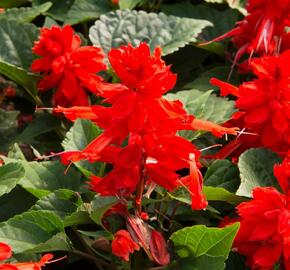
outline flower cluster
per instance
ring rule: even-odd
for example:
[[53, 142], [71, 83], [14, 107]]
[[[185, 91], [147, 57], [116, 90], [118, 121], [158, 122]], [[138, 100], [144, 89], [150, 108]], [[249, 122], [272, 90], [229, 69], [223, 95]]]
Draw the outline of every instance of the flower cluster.
[[[112, 67], [121, 80], [120, 84], [104, 84], [99, 94], [109, 106], [96, 105], [88, 107], [56, 108], [54, 112], [63, 113], [69, 119], [83, 118], [92, 120], [105, 131], [81, 151], [62, 152], [61, 156], [63, 163], [67, 164], [81, 160], [86, 159], [92, 162], [100, 161], [113, 164], [113, 170], [104, 177], [92, 176], [91, 186], [93, 190], [104, 196], [112, 195], [127, 196], [136, 191], [136, 202], [139, 206], [143, 190], [146, 185], [152, 183], [157, 184], [170, 191], [182, 186], [187, 187], [192, 195], [192, 209], [202, 209], [206, 207], [206, 202], [202, 192], [202, 177], [199, 171], [200, 166], [199, 159], [200, 153], [193, 144], [175, 134], [179, 130], [203, 127], [220, 136], [225, 133], [236, 134], [236, 128], [226, 128], [196, 119], [192, 115], [188, 115], [180, 101], [169, 101], [161, 97], [175, 85], [176, 77], [161, 59], [161, 51], [158, 47], [151, 56], [148, 44], [141, 43], [139, 47], [134, 48], [130, 45], [111, 50], [108, 57]], [[186, 177], [180, 177], [177, 171], [188, 167], [190, 174]], [[124, 148], [119, 146], [127, 139], [128, 143]]]
[[41, 92], [55, 87], [56, 91], [53, 98], [54, 105], [68, 106], [81, 105], [88, 105], [88, 98], [86, 92], [87, 89], [94, 93], [98, 91], [98, 86], [102, 79], [94, 73], [96, 73], [106, 69], [106, 66], [103, 62], [103, 54], [101, 49], [91, 46], [87, 46], [81, 47], [81, 40], [79, 36], [74, 33], [71, 27], [68, 25], [62, 28], [54, 26], [50, 29], [46, 28], [42, 28], [40, 37], [33, 47], [33, 52], [41, 57], [33, 62], [31, 67], [32, 71], [41, 73], [45, 76], [39, 82], [38, 87]]
[[[103, 177], [92, 175], [90, 179], [90, 185], [91, 189], [102, 196], [115, 196], [126, 201], [133, 199], [136, 210], [134, 216], [126, 215], [128, 232], [123, 230], [116, 233], [112, 245], [112, 252], [127, 261], [130, 253], [142, 247], [150, 259], [164, 265], [169, 262], [169, 255], [165, 248], [166, 244], [162, 234], [144, 224], [148, 237], [144, 238], [137, 228], [141, 223], [142, 209], [142, 199], [145, 193], [157, 185], [169, 191], [179, 188], [184, 188], [189, 191], [192, 201], [192, 209], [197, 210], [205, 209], [207, 205], [206, 199], [202, 192], [202, 175], [200, 171], [200, 152], [192, 143], [177, 135], [178, 130], [203, 130], [211, 132], [216, 136], [220, 137], [226, 134], [237, 134], [238, 128], [226, 128], [210, 122], [197, 119], [192, 115], [188, 114], [179, 100], [170, 101], [162, 96], [174, 87], [176, 80], [176, 76], [161, 58], [161, 48], [156, 48], [152, 55], [148, 45], [142, 42], [137, 48], [130, 45], [111, 50], [108, 55], [108, 59], [113, 70], [120, 79], [120, 83], [105, 83], [95, 73], [106, 68], [102, 62], [103, 56], [99, 48], [91, 47], [80, 47], [80, 40], [68, 25], [63, 28], [42, 29], [40, 40], [35, 44], [34, 51], [43, 57], [33, 62], [32, 70], [43, 72], [44, 76], [39, 83], [40, 89], [57, 88], [53, 101], [60, 106], [54, 107], [54, 112], [63, 114], [72, 121], [81, 118], [90, 120], [103, 129], [103, 133], [93, 140], [85, 149], [65, 152], [59, 154], [63, 163], [68, 164], [82, 160], [87, 160], [91, 162], [104, 162], [112, 165], [112, 169]], [[101, 104], [88, 106], [85, 89], [89, 90], [104, 100]], [[182, 170], [189, 171], [188, 175], [179, 175]], [[79, 106], [67, 107], [75, 104]]]
[[232, 95], [237, 97], [236, 106], [240, 111], [232, 116], [234, 124], [246, 129], [251, 132], [257, 134], [254, 136], [243, 136], [238, 140], [249, 147], [258, 146], [264, 146], [269, 148], [282, 154], [287, 152], [290, 147], [290, 87], [289, 85], [290, 71], [287, 65], [290, 60], [290, 50], [288, 50], [277, 56], [267, 56], [253, 59], [250, 64], [257, 78], [249, 82], [245, 82], [238, 87], [236, 87], [228, 83], [222, 82], [216, 79], [211, 79], [211, 83], [221, 88], [221, 95]]
[[[272, 187], [258, 187], [253, 190], [253, 200], [242, 203], [237, 207], [239, 218], [232, 221], [239, 221], [241, 226], [239, 231], [235, 239], [234, 248], [240, 253], [246, 256], [248, 265], [253, 269], [262, 270], [272, 270], [275, 263], [280, 262], [281, 269], [290, 269], [290, 186], [290, 159], [289, 157], [284, 160], [282, 164], [274, 166], [274, 172], [284, 193], [282, 194]], [[226, 222], [231, 223], [231, 221]]]
[[290, 25], [290, 2], [287, 0], [278, 0], [274, 2], [271, 0], [248, 0], [247, 5], [247, 9], [248, 15], [243, 20], [238, 22], [235, 28], [223, 35], [213, 40], [214, 41], [218, 41], [228, 37], [232, 37], [232, 42], [238, 49], [236, 56], [235, 62], [239, 60], [243, 54], [247, 53], [251, 55], [255, 53], [262, 55], [265, 53], [270, 54], [276, 53], [281, 50], [290, 49], [290, 35], [287, 31], [287, 29]]

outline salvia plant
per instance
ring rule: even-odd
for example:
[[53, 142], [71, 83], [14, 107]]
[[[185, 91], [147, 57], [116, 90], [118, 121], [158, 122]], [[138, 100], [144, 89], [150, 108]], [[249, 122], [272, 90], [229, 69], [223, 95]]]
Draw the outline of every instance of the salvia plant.
[[0, 266], [0, 270], [87, 269], [140, 270], [270, 270], [275, 269], [290, 270], [290, 0], [284, 0], [74, 0], [62, 1], [30, 0], [0, 0]]

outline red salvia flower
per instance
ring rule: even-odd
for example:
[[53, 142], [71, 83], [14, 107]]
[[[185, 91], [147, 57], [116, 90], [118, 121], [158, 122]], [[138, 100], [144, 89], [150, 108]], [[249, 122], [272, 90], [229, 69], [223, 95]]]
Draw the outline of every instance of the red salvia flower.
[[[274, 166], [274, 172], [285, 194], [282, 194], [272, 187], [258, 187], [253, 190], [253, 198], [251, 201], [242, 203], [236, 208], [239, 215], [240, 229], [234, 241], [234, 248], [240, 253], [246, 256], [248, 265], [253, 269], [260, 270], [272, 270], [275, 263], [279, 262], [283, 265], [283, 269], [290, 270], [290, 192], [289, 194], [290, 182], [289, 157], [280, 165]], [[227, 220], [227, 224], [231, 224], [231, 220]]]
[[[50, 263], [55, 261], [51, 261], [53, 257], [53, 255], [48, 253], [43, 256], [42, 257], [39, 262], [29, 262], [0, 264], [0, 270], [41, 270], [41, 269], [45, 264]], [[12, 257], [12, 250], [10, 246], [5, 243], [0, 242], [0, 261], [6, 260]]]
[[272, 54], [275, 52], [279, 52], [280, 49], [289, 49], [288, 45], [290, 44], [286, 42], [284, 43], [287, 32], [286, 28], [289, 27], [290, 11], [290, 2], [287, 0], [279, 0], [275, 1], [269, 0], [248, 0], [247, 7], [248, 15], [243, 20], [238, 22], [235, 28], [223, 35], [213, 40], [214, 41], [218, 41], [228, 37], [232, 37], [232, 41], [238, 50], [235, 61], [236, 63], [245, 52], [251, 55], [256, 52], [260, 54]]
[[278, 56], [267, 56], [260, 58], [256, 58], [252, 60], [251, 65], [254, 73], [258, 78], [252, 81], [244, 83], [238, 87], [229, 84], [215, 79], [210, 80], [212, 84], [220, 87], [222, 96], [231, 94], [237, 97], [236, 106], [240, 111], [232, 117], [235, 126], [238, 122], [241, 128], [245, 128], [250, 132], [258, 134], [258, 136], [242, 136], [240, 139], [252, 141], [248, 146], [264, 146], [281, 153], [288, 151], [290, 146], [290, 88], [289, 84], [290, 72], [288, 65], [290, 58], [290, 49]]
[[126, 261], [129, 261], [129, 254], [134, 252], [135, 250], [139, 250], [140, 247], [133, 241], [128, 231], [124, 230], [120, 230], [114, 234], [114, 238], [112, 242], [112, 253], [117, 256], [121, 258]]
[[39, 90], [42, 91], [55, 87], [56, 91], [53, 98], [53, 103], [56, 105], [68, 106], [77, 105], [88, 105], [88, 99], [85, 88], [93, 92], [98, 92], [100, 80], [102, 79], [94, 73], [107, 69], [103, 61], [104, 55], [100, 48], [89, 46], [80, 47], [81, 41], [79, 36], [75, 34], [72, 28], [68, 24], [62, 28], [54, 26], [50, 29], [46, 28], [42, 28], [39, 40], [34, 43], [33, 52], [41, 57], [33, 62], [31, 68], [35, 72], [41, 72], [43, 76], [38, 85]]
[[[226, 133], [236, 134], [237, 128], [225, 128], [207, 121], [198, 120], [187, 113], [179, 100], [171, 101], [161, 97], [175, 85], [176, 77], [161, 58], [161, 52], [160, 48], [155, 49], [154, 54], [150, 53], [149, 46], [145, 43], [141, 43], [139, 47], [134, 48], [130, 45], [111, 50], [108, 57], [112, 67], [121, 80], [121, 84], [102, 84], [99, 94], [109, 106], [96, 105], [88, 107], [56, 108], [54, 112], [63, 112], [66, 117], [74, 122], [78, 117], [90, 119], [105, 131], [81, 151], [62, 152], [61, 156], [63, 163], [68, 164], [85, 158], [91, 162], [101, 161], [113, 164], [113, 169], [104, 177], [92, 176], [91, 187], [94, 191], [104, 196], [112, 195], [127, 196], [137, 190], [141, 180], [145, 184], [153, 182], [171, 191], [183, 185], [191, 192], [194, 203], [192, 205], [193, 209], [205, 209], [206, 201], [202, 193], [202, 178], [199, 171], [200, 165], [198, 160], [200, 155], [199, 151], [188, 141], [176, 135], [178, 130], [188, 130], [201, 129], [212, 132], [215, 136], [221, 136]], [[176, 171], [186, 168], [190, 169], [190, 177], [182, 180]], [[118, 148], [128, 138], [128, 145], [122, 149]], [[111, 153], [111, 162], [108, 157], [111, 147], [115, 147], [115, 151]], [[141, 197], [137, 197], [135, 204], [139, 204]]]

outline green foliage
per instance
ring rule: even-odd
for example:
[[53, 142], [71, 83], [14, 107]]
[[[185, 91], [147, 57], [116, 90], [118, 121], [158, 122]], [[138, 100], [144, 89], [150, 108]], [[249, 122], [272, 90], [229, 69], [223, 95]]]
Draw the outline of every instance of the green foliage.
[[80, 176], [73, 168], [70, 168], [66, 174], [65, 173], [66, 167], [61, 164], [57, 161], [32, 162], [28, 162], [24, 160], [18, 160], [2, 157], [7, 165], [4, 165], [4, 167], [12, 163], [19, 163], [24, 167], [25, 173], [18, 183], [24, 188], [35, 196], [35, 197], [40, 198], [58, 189], [68, 189], [78, 191], [81, 185]]
[[23, 177], [25, 173], [24, 169], [22, 165], [17, 163], [11, 163], [3, 167], [2, 165], [0, 168], [0, 196], [1, 196], [6, 193], [8, 193], [15, 187], [19, 180]]
[[11, 65], [17, 66], [28, 70], [34, 57], [32, 52], [33, 42], [37, 39], [38, 35], [38, 30], [36, 26], [32, 24], [22, 22], [13, 20], [8, 20], [4, 18], [0, 18], [0, 63], [8, 63]]
[[18, 111], [5, 111], [1, 109], [0, 110], [0, 138], [1, 142], [0, 147], [0, 151], [4, 152], [8, 150], [10, 146], [13, 142], [17, 134], [17, 117], [19, 113]]
[[[82, 150], [94, 139], [101, 133], [101, 130], [94, 124], [91, 121], [83, 119], [77, 119], [74, 123], [70, 130], [67, 133], [62, 145], [66, 151], [77, 150]], [[90, 172], [93, 173], [99, 173], [99, 167], [94, 164], [90, 163], [87, 161], [81, 161], [74, 164], [86, 175], [89, 176]]]
[[0, 13], [0, 19], [5, 18], [3, 19], [15, 20], [19, 22], [30, 22], [36, 18], [38, 16], [45, 12], [50, 8], [52, 4], [49, 2], [47, 2], [43, 4], [38, 6], [32, 7], [24, 7], [8, 9], [3, 13]]
[[162, 5], [161, 9], [165, 14], [171, 15], [188, 18], [209, 20], [215, 27], [207, 28], [203, 31], [201, 35], [204, 40], [211, 40], [214, 38], [227, 32], [233, 28], [238, 17], [238, 13], [233, 11], [229, 9], [223, 10], [225, 11], [220, 11], [212, 7], [204, 5], [194, 5], [189, 2], [183, 2], [181, 3]]
[[241, 183], [238, 190], [237, 189], [237, 194], [242, 196], [251, 197], [253, 188], [261, 186], [273, 186], [278, 187], [278, 182], [273, 173], [273, 165], [281, 162], [281, 160], [277, 154], [267, 149], [260, 148], [254, 149], [255, 148], [245, 151], [239, 158], [238, 166], [240, 171]]
[[171, 53], [191, 42], [197, 42], [197, 37], [206, 26], [211, 26], [211, 22], [204, 20], [198, 20], [165, 15], [164, 13], [148, 13], [141, 11], [118, 10], [101, 16], [90, 29], [90, 41], [96, 46], [101, 46], [106, 53], [112, 48], [118, 47], [122, 45], [130, 43], [134, 46], [138, 45], [141, 41], [148, 42], [152, 51], [158, 46], [162, 47], [164, 55]]
[[34, 114], [34, 118], [32, 122], [28, 124], [28, 126], [18, 135], [17, 140], [19, 142], [23, 142], [30, 143], [34, 141], [34, 138], [41, 134], [54, 130], [60, 125], [60, 119], [56, 117], [51, 114], [43, 112], [37, 112]]
[[[12, 246], [15, 253], [23, 252], [35, 248], [40, 244], [44, 243], [50, 239], [58, 233], [63, 231], [63, 225], [59, 217], [53, 213], [49, 211], [30, 211], [14, 217], [10, 219], [6, 222], [0, 223], [0, 241], [5, 242]], [[58, 250], [56, 246], [54, 250]]]
[[61, 218], [65, 218], [65, 217], [70, 215], [75, 212], [82, 203], [82, 200], [79, 194], [70, 190], [63, 189], [59, 189], [52, 193], [48, 194], [48, 195], [43, 197], [39, 200], [36, 203], [32, 208], [32, 210], [47, 210], [53, 212], [58, 216]]
[[[55, 0], [49, 0], [52, 4], [51, 8], [46, 12], [47, 15], [52, 17], [52, 18], [57, 20], [64, 21], [66, 18], [69, 10], [73, 4], [74, 2], [74, 0], [61, 0], [63, 1]], [[38, 6], [47, 2], [47, 0], [32, 0], [32, 5], [33, 7]], [[78, 1], [80, 0], [76, 0]]]
[[239, 170], [236, 165], [231, 162], [228, 160], [215, 160], [208, 168], [204, 177], [204, 185], [208, 186], [221, 187], [231, 192], [236, 192], [240, 184]]
[[[234, 106], [234, 102], [229, 100], [225, 98], [217, 97], [216, 95], [212, 94], [212, 90], [204, 92], [194, 89], [181, 91], [173, 94], [167, 94], [166, 97], [170, 100], [180, 100], [183, 104], [188, 113], [193, 115], [199, 119], [211, 121], [215, 123], [220, 124], [225, 122], [230, 119], [235, 110]], [[183, 131], [179, 134], [189, 140], [192, 140], [201, 134], [196, 132], [188, 131]]]
[[173, 233], [170, 239], [174, 244], [175, 250], [179, 258], [180, 266], [182, 270], [203, 270], [212, 269], [221, 270], [225, 268], [224, 262], [228, 257], [232, 244], [234, 238], [240, 225], [236, 223], [232, 225], [222, 228], [208, 228], [203, 225], [199, 225], [191, 227], [188, 227]]
[[98, 0], [97, 2], [94, 0], [79, 0], [74, 2], [68, 11], [67, 15], [65, 19], [65, 23], [73, 25], [74, 24], [82, 23], [83, 22], [96, 19], [101, 15], [111, 11], [111, 5], [109, 5], [109, 1], [105, 0]]

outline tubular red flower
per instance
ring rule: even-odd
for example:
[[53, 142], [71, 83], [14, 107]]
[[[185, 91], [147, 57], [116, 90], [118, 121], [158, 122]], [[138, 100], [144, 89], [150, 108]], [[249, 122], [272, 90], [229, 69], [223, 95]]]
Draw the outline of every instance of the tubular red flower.
[[134, 252], [135, 250], [139, 250], [139, 246], [133, 241], [128, 231], [124, 230], [119, 230], [119, 231], [115, 233], [114, 238], [112, 242], [112, 251], [114, 255], [119, 257], [126, 261], [129, 261], [129, 254]]
[[33, 62], [31, 66], [32, 71], [42, 73], [43, 77], [39, 82], [38, 87], [41, 92], [55, 87], [56, 91], [53, 98], [53, 103], [56, 105], [66, 106], [79, 105], [88, 105], [88, 99], [85, 88], [97, 94], [102, 78], [94, 74], [107, 68], [103, 62], [104, 56], [100, 48], [90, 46], [80, 47], [81, 43], [80, 37], [74, 33], [72, 28], [68, 25], [61, 28], [55, 25], [51, 29], [45, 28], [41, 28], [41, 34], [38, 41], [36, 41], [32, 51], [41, 57]]
[[245, 141], [253, 141], [247, 146], [264, 146], [269, 148], [282, 154], [288, 152], [290, 145], [290, 94], [289, 82], [290, 72], [287, 64], [290, 60], [290, 49], [278, 56], [267, 56], [260, 58], [256, 58], [252, 60], [251, 64], [253, 71], [257, 78], [252, 81], [246, 82], [241, 85], [237, 88], [227, 83], [222, 82], [216, 79], [211, 80], [212, 84], [220, 87], [223, 95], [230, 94], [237, 96], [236, 107], [241, 111], [235, 115], [234, 114], [232, 123], [237, 124], [241, 128], [245, 128], [250, 132], [259, 136], [243, 136], [239, 139]]
[[[239, 218], [232, 220], [227, 219], [224, 225], [231, 223], [238, 220], [240, 223], [240, 228], [234, 242], [235, 249], [240, 253], [246, 256], [248, 265], [253, 269], [262, 270], [268, 270], [273, 269], [274, 264], [280, 261], [284, 266], [285, 269], [290, 269], [290, 203], [289, 191], [290, 173], [287, 162], [290, 160], [285, 159], [281, 165], [274, 167], [274, 172], [281, 186], [285, 192], [285, 195], [278, 192], [275, 188], [269, 187], [258, 187], [253, 190], [253, 200], [242, 203], [237, 207]], [[282, 171], [282, 167], [287, 170]]]
[[231, 37], [234, 44], [238, 49], [234, 62], [238, 61], [244, 53], [248, 53], [251, 57], [254, 53], [258, 53], [261, 55], [266, 54], [270, 55], [276, 53], [280, 50], [290, 49], [289, 44], [287, 41], [287, 32], [286, 28], [289, 27], [290, 9], [290, 4], [288, 0], [280, 0], [276, 1], [268, 0], [248, 0], [247, 7], [248, 15], [241, 21], [237, 22], [236, 27], [230, 31], [212, 41], [219, 41], [225, 38]]

